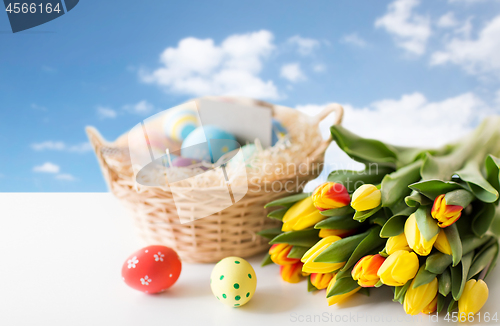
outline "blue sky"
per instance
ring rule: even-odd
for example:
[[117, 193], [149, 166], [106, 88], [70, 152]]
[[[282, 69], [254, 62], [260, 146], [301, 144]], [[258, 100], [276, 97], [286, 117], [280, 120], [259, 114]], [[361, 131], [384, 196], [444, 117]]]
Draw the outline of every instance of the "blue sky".
[[93, 154], [87, 143], [84, 127], [93, 124], [107, 139], [112, 140], [148, 116], [200, 95], [236, 94], [251, 96], [312, 112], [330, 102], [340, 102], [346, 106], [346, 126], [358, 133], [396, 143], [415, 145], [439, 144], [464, 134], [486, 115], [500, 112], [500, 2], [496, 0], [305, 1], [121, 1], [119, 6], [112, 2], [83, 0], [69, 13], [53, 21], [26, 31], [12, 34], [6, 14], [0, 14], [0, 113], [0, 147], [3, 153], [0, 163], [0, 191], [105, 191], [106, 187]]

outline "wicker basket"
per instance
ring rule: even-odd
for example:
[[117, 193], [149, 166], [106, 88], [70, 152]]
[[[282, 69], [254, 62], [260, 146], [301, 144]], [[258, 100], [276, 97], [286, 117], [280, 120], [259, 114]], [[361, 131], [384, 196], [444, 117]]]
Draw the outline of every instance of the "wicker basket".
[[[142, 237], [147, 243], [165, 245], [175, 249], [184, 262], [211, 263], [228, 256], [248, 257], [269, 249], [268, 240], [255, 234], [264, 229], [277, 226], [277, 222], [266, 217], [268, 212], [263, 208], [266, 203], [291, 194], [285, 190], [277, 192], [258, 191], [249, 185], [249, 190], [245, 196], [233, 205], [213, 215], [185, 224], [180, 223], [173, 197], [171, 192], [159, 187], [150, 187], [137, 193], [134, 177], [129, 172], [128, 153], [124, 148], [105, 141], [94, 127], [87, 127], [86, 131], [95, 152], [104, 177], [110, 190], [129, 210]], [[313, 128], [319, 133], [318, 123], [331, 113], [336, 112], [336, 125], [341, 122], [343, 115], [343, 108], [336, 103], [324, 108], [320, 114], [312, 118], [294, 109], [276, 106], [275, 109], [279, 109], [281, 114], [298, 114], [303, 128]], [[309, 169], [312, 173], [287, 175], [279, 180], [294, 185], [302, 185], [318, 176], [321, 170]], [[321, 142], [320, 147], [312, 148], [307, 155], [309, 164], [323, 164], [325, 150], [331, 142], [330, 138]], [[205, 189], [191, 189], [199, 196], [209, 197], [215, 202], [228, 188], [213, 188]]]

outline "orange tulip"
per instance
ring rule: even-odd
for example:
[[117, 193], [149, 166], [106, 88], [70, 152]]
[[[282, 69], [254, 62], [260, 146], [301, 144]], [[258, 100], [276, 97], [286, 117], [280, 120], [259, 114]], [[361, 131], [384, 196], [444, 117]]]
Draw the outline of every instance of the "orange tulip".
[[346, 206], [350, 203], [350, 198], [349, 194], [346, 189], [342, 184], [338, 183], [330, 182], [326, 182], [315, 189], [312, 196], [315, 207], [320, 211], [338, 208]]
[[434, 219], [438, 220], [438, 226], [443, 228], [448, 226], [456, 222], [460, 218], [463, 207], [458, 205], [447, 205], [444, 194], [437, 197], [434, 201], [433, 208], [432, 206], [431, 214]]
[[335, 274], [329, 273], [311, 273], [311, 278], [310, 276], [311, 284], [313, 285], [319, 290], [327, 288], [330, 282], [334, 275]]
[[280, 268], [280, 274], [283, 280], [289, 283], [297, 283], [301, 281], [303, 275], [302, 270], [302, 264], [303, 263], [299, 262], [291, 265], [281, 265]]
[[380, 267], [384, 262], [385, 258], [378, 254], [374, 255], [369, 255], [365, 256], [358, 261], [354, 267], [352, 271], [352, 278], [357, 281], [360, 286], [365, 287], [373, 287], [381, 279], [377, 274]]
[[269, 250], [269, 254], [271, 259], [275, 264], [282, 265], [289, 265], [294, 264], [300, 261], [300, 259], [293, 258], [289, 258], [287, 257], [292, 247], [291, 245], [284, 243], [281, 243], [277, 244], [273, 244]]

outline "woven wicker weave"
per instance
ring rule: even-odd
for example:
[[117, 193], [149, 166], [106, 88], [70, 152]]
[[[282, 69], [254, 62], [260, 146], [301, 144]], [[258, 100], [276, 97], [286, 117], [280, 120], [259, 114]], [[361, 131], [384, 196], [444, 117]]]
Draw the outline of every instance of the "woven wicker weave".
[[[134, 218], [137, 229], [147, 243], [167, 245], [177, 251], [183, 261], [207, 263], [214, 262], [228, 256], [248, 257], [269, 249], [268, 240], [255, 234], [264, 229], [277, 226], [277, 222], [266, 217], [268, 211], [263, 208], [266, 203], [291, 193], [285, 190], [274, 192], [259, 190], [249, 184], [247, 194], [233, 205], [213, 215], [181, 225], [171, 191], [157, 187], [148, 187], [140, 192], [136, 190], [134, 178], [130, 171], [127, 149], [105, 141], [93, 127], [87, 127], [87, 133], [110, 191], [124, 204]], [[320, 134], [318, 124], [332, 112], [336, 112], [336, 125], [342, 121], [343, 108], [336, 103], [324, 108], [322, 112], [312, 119], [300, 112], [298, 122], [301, 128], [313, 128]], [[197, 205], [200, 201], [216, 205], [218, 198], [223, 196], [228, 191], [224, 186], [205, 189], [190, 189], [197, 201], [192, 203], [193, 209], [203, 209], [203, 205]], [[310, 169], [308, 174], [292, 174], [278, 180], [283, 183], [288, 181], [290, 185], [295, 186], [303, 185], [308, 181], [317, 177], [321, 171], [317, 169]], [[310, 149], [307, 160], [309, 164], [323, 163], [325, 151], [331, 141], [331, 138], [322, 142], [319, 147]], [[281, 114], [297, 114], [298, 110], [280, 107]]]

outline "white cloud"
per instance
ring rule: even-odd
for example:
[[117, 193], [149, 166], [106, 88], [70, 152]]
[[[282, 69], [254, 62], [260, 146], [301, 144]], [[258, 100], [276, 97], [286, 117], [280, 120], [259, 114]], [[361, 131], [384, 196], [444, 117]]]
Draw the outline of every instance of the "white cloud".
[[33, 143], [31, 146], [32, 149], [36, 151], [52, 150], [55, 151], [66, 151], [71, 152], [82, 153], [87, 152], [92, 150], [92, 147], [89, 142], [83, 142], [79, 144], [73, 145], [68, 145], [61, 141], [45, 141], [40, 143]]
[[73, 175], [66, 173], [60, 173], [62, 174], [57, 174], [55, 177], [55, 179], [66, 181], [76, 181], [76, 179]]
[[453, 12], [448, 12], [440, 17], [437, 22], [437, 27], [448, 28], [454, 27], [459, 24], [458, 23]]
[[269, 31], [261, 30], [261, 31], [245, 34], [237, 34], [227, 37], [220, 45], [216, 45], [212, 39], [201, 39], [190, 37], [181, 40], [176, 48], [170, 47], [164, 50], [160, 57], [161, 67], [151, 72], [140, 71], [140, 77], [143, 82], [156, 84], [171, 92], [175, 93], [198, 96], [205, 95], [235, 95], [273, 99], [279, 98], [277, 88], [271, 80], [265, 81], [260, 78], [259, 74], [262, 69], [263, 61], [274, 51], [273, 36]]
[[61, 168], [57, 165], [50, 162], [45, 162], [45, 163], [39, 166], [35, 166], [33, 169], [33, 172], [48, 173], [59, 173], [60, 169]]
[[114, 110], [108, 107], [97, 106], [97, 112], [98, 116], [102, 119], [111, 118], [116, 118], [117, 114], [118, 113]]
[[297, 82], [303, 80], [307, 79], [306, 78], [301, 69], [299, 63], [290, 63], [282, 66], [280, 72], [281, 76], [291, 82]]
[[346, 43], [354, 45], [360, 47], [365, 47], [367, 44], [365, 40], [360, 37], [357, 33], [352, 33], [344, 36], [341, 40], [342, 43]]
[[427, 17], [419, 15], [413, 12], [414, 7], [419, 5], [419, 0], [397, 0], [389, 4], [387, 13], [376, 20], [375, 25], [378, 28], [384, 28], [388, 33], [392, 34], [397, 45], [398, 46], [415, 55], [421, 55], [425, 53], [427, 41], [431, 34], [430, 19]]
[[498, 74], [500, 70], [500, 15], [489, 22], [486, 25], [478, 34], [477, 39], [472, 39], [468, 36], [457, 38], [453, 38], [446, 43], [443, 50], [433, 53], [431, 60], [431, 65], [440, 65], [450, 63], [460, 66], [467, 72], [471, 74], [478, 74], [495, 72]]
[[297, 47], [297, 50], [300, 55], [306, 56], [312, 54], [314, 50], [320, 47], [320, 42], [317, 40], [310, 38], [304, 38], [298, 35], [294, 35], [296, 36], [290, 37], [287, 42]]
[[38, 151], [49, 150], [59, 150], [57, 151], [63, 150], [67, 147], [66, 146], [63, 141], [44, 141], [46, 142], [36, 143], [32, 144], [31, 146], [34, 150]]
[[154, 107], [154, 105], [145, 100], [144, 100], [132, 105], [126, 105], [122, 108], [127, 111], [131, 113], [142, 115], [148, 114], [149, 113], [153, 111]]
[[[431, 102], [422, 93], [417, 93], [407, 94], [398, 99], [385, 99], [376, 101], [365, 107], [358, 108], [348, 104], [343, 105], [345, 110], [344, 126], [353, 132], [365, 137], [378, 139], [395, 145], [437, 147], [454, 140], [472, 130], [479, 120], [492, 113], [492, 109], [473, 93], [466, 93], [440, 101]], [[302, 105], [296, 108], [314, 115], [326, 105]]]

